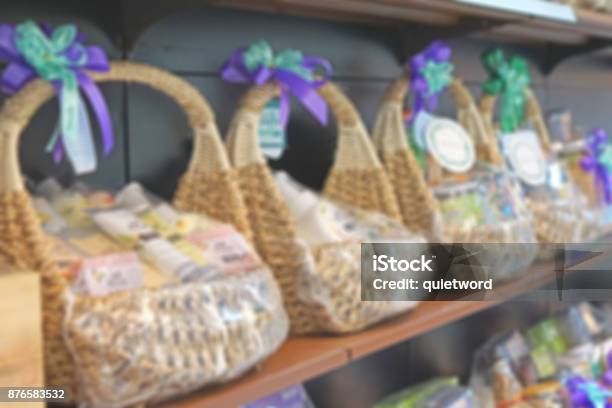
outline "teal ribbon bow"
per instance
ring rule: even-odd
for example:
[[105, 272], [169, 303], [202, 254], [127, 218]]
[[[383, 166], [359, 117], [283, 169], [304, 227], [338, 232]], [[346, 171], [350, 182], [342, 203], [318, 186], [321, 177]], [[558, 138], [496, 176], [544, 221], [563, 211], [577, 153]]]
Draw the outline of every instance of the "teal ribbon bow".
[[304, 56], [300, 50], [288, 49], [279, 52], [275, 57], [274, 52], [268, 42], [262, 40], [251, 45], [244, 53], [244, 61], [246, 68], [250, 71], [255, 71], [263, 67], [280, 69], [294, 73], [308, 81], [313, 81], [312, 70], [304, 66]]
[[508, 61], [503, 50], [498, 48], [483, 55], [483, 65], [491, 77], [483, 84], [483, 92], [493, 95], [502, 95], [502, 100], [500, 122], [500, 127], [503, 132], [507, 133], [512, 132], [519, 128], [525, 122], [525, 110], [527, 99], [526, 91], [531, 82], [527, 60], [518, 56], [512, 56]]
[[[327, 106], [325, 100], [316, 92], [317, 88], [324, 84], [331, 73], [331, 64], [326, 60], [319, 57], [303, 55], [300, 51], [291, 49], [284, 50], [275, 56], [273, 50], [266, 41], [259, 41], [248, 47], [241, 48], [234, 52], [222, 67], [221, 76], [226, 81], [236, 83], [253, 83], [260, 85], [270, 81], [276, 81], [280, 86], [280, 120], [282, 128], [286, 129], [290, 108], [289, 93], [293, 94], [315, 117], [322, 124], [327, 124]], [[318, 68], [322, 68], [324, 72], [322, 79], [314, 79], [314, 71]]]
[[440, 63], [430, 60], [421, 71], [422, 74], [426, 80], [428, 85], [428, 95], [438, 94], [446, 89], [453, 81], [453, 75], [454, 67], [452, 63], [448, 62], [444, 62]]
[[[79, 89], [81, 83], [88, 87], [90, 93], [93, 83], [80, 69], [85, 68], [93, 62], [88, 61], [88, 49], [77, 41], [78, 31], [74, 25], [65, 25], [57, 27], [48, 36], [40, 26], [32, 21], [27, 21], [15, 27], [14, 46], [28, 66], [40, 77], [52, 83], [56, 89], [60, 102], [60, 118], [59, 123], [46, 147], [47, 152], [54, 152], [58, 162], [64, 148], [67, 152], [77, 175], [95, 170], [97, 162], [91, 128], [85, 104], [81, 97]], [[112, 147], [112, 141], [107, 141], [106, 150]], [[107, 114], [104, 104], [102, 115]], [[97, 96], [100, 92], [95, 89]]]

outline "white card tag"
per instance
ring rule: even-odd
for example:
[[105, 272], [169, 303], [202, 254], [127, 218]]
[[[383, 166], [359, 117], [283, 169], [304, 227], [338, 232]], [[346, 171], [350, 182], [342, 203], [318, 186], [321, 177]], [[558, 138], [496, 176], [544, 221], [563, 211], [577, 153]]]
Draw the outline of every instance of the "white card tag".
[[103, 296], [115, 292], [124, 290], [141, 288], [144, 284], [143, 273], [139, 258], [134, 252], [127, 252], [83, 259], [77, 277], [72, 286], [73, 291], [78, 294], [85, 294], [97, 296]]
[[428, 122], [425, 137], [428, 151], [439, 164], [448, 171], [455, 173], [465, 173], [474, 166], [476, 157], [474, 145], [470, 137], [461, 125], [452, 120], [445, 118], [432, 117]]
[[527, 184], [533, 186], [540, 186], [546, 184], [548, 165], [536, 134], [531, 130], [521, 130], [510, 134], [505, 134], [501, 136], [503, 150], [513, 170], [520, 179]]
[[280, 115], [280, 98], [274, 98], [267, 103], [262, 112], [259, 127], [259, 137], [261, 149], [266, 157], [273, 159], [277, 159], [281, 157], [287, 145], [286, 140], [286, 133], [281, 124]]
[[412, 124], [412, 134], [415, 142], [418, 147], [423, 150], [427, 149], [426, 135], [428, 127], [432, 119], [435, 118], [431, 114], [424, 110], [422, 110], [417, 113], [415, 118]]

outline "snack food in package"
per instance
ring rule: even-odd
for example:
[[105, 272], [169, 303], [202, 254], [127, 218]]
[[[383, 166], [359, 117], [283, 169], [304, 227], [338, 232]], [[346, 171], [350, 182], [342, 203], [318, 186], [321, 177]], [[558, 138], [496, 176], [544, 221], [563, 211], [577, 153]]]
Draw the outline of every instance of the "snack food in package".
[[471, 391], [467, 388], [459, 386], [458, 378], [450, 377], [433, 379], [424, 383], [413, 386], [390, 396], [386, 398], [382, 401], [374, 405], [374, 408], [431, 408], [446, 407], [477, 408], [481, 407]]
[[[586, 386], [595, 391], [593, 395], [605, 395], [612, 384], [610, 366], [612, 359], [610, 335], [605, 329], [606, 321], [601, 308], [597, 308], [588, 303], [579, 303], [551, 317], [544, 319], [525, 330], [525, 336], [519, 332], [498, 336], [492, 339], [477, 352], [474, 364], [470, 385], [483, 406], [563, 408], [581, 406], [595, 406], [588, 403], [590, 396], [584, 393]], [[529, 362], [530, 369], [526, 370], [525, 362]]]
[[297, 295], [315, 308], [324, 310], [318, 323], [321, 331], [346, 332], [357, 330], [416, 306], [416, 302], [406, 301], [393, 301], [367, 302], [361, 301], [361, 242], [409, 242], [426, 244], [424, 238], [411, 234], [398, 222], [382, 214], [366, 211], [340, 204], [322, 197], [298, 184], [285, 173], [276, 173], [276, 182], [296, 222], [297, 234], [300, 240], [296, 245], [310, 249], [301, 253], [305, 256], [302, 264], [301, 285]]
[[100, 191], [93, 192], [82, 186], [64, 190], [56, 182], [46, 181], [38, 191], [44, 193], [35, 200], [45, 230], [53, 234], [54, 252], [66, 273], [74, 278], [68, 294], [64, 336], [78, 372], [78, 400], [94, 407], [122, 407], [146, 401], [158, 401], [189, 392], [205, 385], [228, 381], [240, 375], [275, 350], [287, 336], [288, 324], [279, 290], [270, 272], [244, 238], [232, 226], [219, 223], [204, 216], [183, 213], [148, 194], [139, 184], [130, 184], [116, 195]]

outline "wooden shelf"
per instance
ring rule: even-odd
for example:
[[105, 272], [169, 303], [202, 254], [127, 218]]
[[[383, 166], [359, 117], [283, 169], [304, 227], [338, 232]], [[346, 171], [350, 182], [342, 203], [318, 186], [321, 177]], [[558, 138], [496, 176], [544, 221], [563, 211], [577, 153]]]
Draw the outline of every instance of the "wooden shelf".
[[[191, 6], [206, 5], [285, 15], [295, 15], [337, 21], [350, 21], [404, 30], [417, 27], [423, 35], [422, 26], [427, 24], [431, 29], [431, 33], [443, 38], [450, 33], [453, 38], [470, 35], [513, 42], [540, 44], [544, 42], [563, 45], [575, 46], [587, 44], [594, 40], [612, 40], [612, 14], [576, 9], [577, 23], [562, 22], [534, 16], [461, 3], [454, 0], [256, 0], [177, 0], [152, 7], [144, 0], [124, 0], [120, 2], [124, 21], [130, 21], [129, 25], [124, 24], [121, 28], [125, 36], [123, 43], [117, 44], [129, 50], [146, 29], [159, 20], [173, 13]], [[106, 29], [110, 34], [114, 33], [116, 21], [111, 21]], [[415, 38], [410, 34], [411, 40], [417, 40], [423, 36]], [[428, 36], [422, 38], [427, 41]]]
[[[495, 300], [478, 300], [422, 302], [418, 307], [404, 315], [359, 333], [343, 336], [309, 337], [292, 337], [257, 370], [230, 384], [196, 393], [183, 399], [163, 404], [162, 408], [232, 408], [265, 396], [294, 384], [309, 380], [338, 368], [355, 360], [441, 327], [553, 282], [556, 276], [553, 262], [536, 263], [522, 278], [495, 288]], [[567, 268], [566, 273], [573, 273], [579, 269], [584, 270], [602, 257], [612, 257], [612, 251], [578, 261], [573, 267]]]
[[574, 23], [556, 21], [530, 15], [498, 10], [475, 5], [464, 4], [451, 0], [262, 0], [255, 2], [248, 0], [208, 0], [210, 4], [218, 6], [262, 11], [280, 14], [289, 14], [340, 20], [368, 21], [373, 24], [390, 25], [397, 24], [405, 26], [405, 22], [409, 22], [439, 26], [446, 26], [459, 24], [466, 19], [481, 19], [494, 24], [483, 24], [483, 30], [475, 30], [482, 35], [493, 34], [501, 34], [524, 41], [530, 39], [537, 42], [544, 41], [555, 43], [572, 45], [577, 43], [586, 42], [591, 38], [601, 38], [612, 39], [612, 15], [588, 10], [574, 10], [578, 21]]
[[262, 367], [240, 380], [236, 381], [229, 385], [211, 389], [201, 393], [195, 394], [184, 399], [164, 404], [164, 408], [224, 408], [236, 407], [292, 385], [328, 372], [348, 363], [348, 356], [345, 350], [341, 347], [331, 338], [292, 338], [283, 344], [279, 350], [263, 363]]

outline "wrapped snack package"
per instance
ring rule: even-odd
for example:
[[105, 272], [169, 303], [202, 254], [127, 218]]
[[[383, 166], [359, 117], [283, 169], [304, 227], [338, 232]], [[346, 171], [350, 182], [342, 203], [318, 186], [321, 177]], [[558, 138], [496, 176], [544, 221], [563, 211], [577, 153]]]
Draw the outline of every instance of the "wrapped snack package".
[[[544, 319], [525, 330], [525, 335], [517, 332], [495, 337], [479, 349], [475, 357], [470, 384], [483, 406], [505, 406], [544, 407], [559, 408], [581, 406], [597, 406], [587, 404], [588, 398], [598, 395], [605, 395], [604, 390], [612, 384], [612, 373], [609, 369], [612, 358], [610, 343], [606, 338], [604, 327], [605, 321], [603, 310], [586, 303], [579, 303], [549, 318]], [[588, 394], [587, 388], [593, 390], [593, 394]], [[580, 403], [578, 397], [583, 398]]]
[[[270, 103], [287, 90], [274, 75], [267, 83], [252, 87], [242, 99], [231, 122], [227, 139], [229, 155], [236, 169], [247, 207], [256, 245], [265, 262], [271, 267], [282, 289], [286, 308], [290, 316], [293, 333], [345, 333], [359, 330], [415, 307], [415, 302], [367, 302], [361, 300], [361, 255], [360, 242], [366, 242], [377, 236], [391, 242], [398, 240], [425, 242], [422, 237], [411, 234], [399, 226], [399, 211], [390, 184], [374, 151], [364, 126], [354, 106], [338, 88], [324, 79], [315, 79], [314, 68], [311, 64], [302, 67], [306, 85], [312, 88], [305, 103], [316, 101], [319, 107], [326, 111], [328, 103], [337, 120], [338, 141], [335, 162], [328, 176], [323, 192], [324, 202], [317, 195], [307, 203], [291, 198], [295, 188], [291, 183], [277, 183], [267, 162], [260, 142], [270, 128], [273, 115], [263, 114], [270, 109]], [[255, 82], [250, 70], [244, 78], [235, 78], [246, 56], [263, 51], [274, 54], [268, 43], [260, 42], [237, 51], [223, 68], [223, 79], [234, 82]], [[347, 208], [355, 208], [371, 213], [379, 213], [385, 215], [357, 215], [357, 210]], [[278, 119], [275, 126], [284, 132], [283, 123]], [[261, 62], [255, 68], [270, 69]], [[342, 206], [330, 205], [331, 201]]]
[[94, 406], [124, 407], [142, 401], [156, 401], [190, 392], [205, 385], [227, 381], [239, 376], [277, 348], [286, 335], [287, 324], [281, 311], [281, 300], [272, 277], [266, 269], [256, 272], [208, 282], [196, 282], [167, 286], [156, 289], [142, 289], [118, 292], [110, 296], [77, 296], [70, 300], [66, 313], [65, 336], [79, 374], [80, 397]]
[[[174, 99], [185, 113], [194, 132], [194, 153], [188, 169], [179, 184], [174, 207], [152, 200], [148, 209], [134, 208], [125, 196], [140, 188], [132, 186], [116, 199], [107, 193], [92, 191], [79, 184], [67, 191], [52, 184], [40, 189], [35, 206], [23, 183], [16, 154], [19, 136], [39, 107], [53, 95], [54, 87], [40, 78], [34, 80], [4, 103], [0, 112], [0, 123], [4, 131], [0, 151], [12, 156], [3, 158], [0, 185], [0, 264], [38, 271], [42, 277], [43, 321], [46, 386], [65, 389], [74, 402], [93, 407], [118, 407], [165, 399], [208, 385], [228, 381], [243, 373], [274, 351], [287, 338], [288, 322], [278, 287], [270, 272], [247, 243], [252, 237], [243, 200], [217, 131], [213, 115], [206, 101], [191, 85], [169, 73], [146, 65], [127, 62], [113, 62], [95, 72], [78, 71], [91, 79], [92, 86], [101, 81], [126, 81], [150, 86]], [[74, 146], [66, 146], [66, 154], [78, 173], [95, 169], [95, 150], [78, 152], [83, 156], [74, 156]], [[168, 256], [156, 258], [146, 250], [146, 239], [167, 240]], [[176, 257], [196, 264], [197, 268], [161, 264]], [[34, 22], [28, 22], [16, 27], [45, 35]], [[204, 268], [192, 259], [209, 256]], [[199, 218], [191, 213], [206, 214], [209, 218]]]
[[[534, 260], [537, 251], [535, 235], [531, 227], [532, 220], [524, 205], [515, 181], [496, 168], [501, 160], [497, 152], [489, 148], [484, 125], [471, 95], [461, 80], [454, 76], [450, 48], [441, 41], [436, 41], [410, 61], [410, 73], [397, 79], [388, 89], [378, 114], [374, 129], [374, 141], [399, 201], [404, 225], [440, 242], [463, 243], [493, 243], [510, 245], [498, 245], [491, 259], [483, 259], [482, 265], [493, 265], [491, 278], [500, 281], [514, 278]], [[457, 121], [434, 115], [436, 104], [431, 100], [437, 100], [447, 89], [457, 107]], [[414, 107], [405, 115], [403, 107], [409, 92], [414, 93]], [[511, 245], [527, 242], [531, 245]]]
[[[300, 292], [304, 299], [314, 299], [328, 311], [330, 317], [329, 326], [330, 330], [343, 330], [342, 327], [356, 327], [365, 324], [359, 314], [346, 315], [345, 305], [361, 298], [361, 242], [379, 242], [383, 241], [421, 243], [426, 246], [425, 240], [409, 233], [400, 222], [382, 214], [362, 210], [335, 202], [320, 196], [298, 184], [285, 173], [279, 172], [275, 177], [279, 189], [296, 223], [297, 235], [311, 251], [313, 264], [321, 273], [304, 276], [303, 287]], [[395, 301], [383, 302], [384, 308], [376, 302], [361, 302], [361, 311], [374, 321], [383, 319], [388, 316], [414, 306], [417, 302]], [[340, 276], [351, 277], [341, 288], [335, 283]]]
[[[251, 247], [235, 229], [206, 217], [182, 212], [148, 194], [139, 184], [131, 183], [115, 196], [101, 191], [90, 193], [84, 189], [54, 190], [52, 203], [45, 211], [54, 211], [65, 226], [54, 239], [63, 268], [76, 274], [68, 294], [64, 329], [66, 343], [73, 354], [79, 377], [79, 399], [97, 406], [125, 406], [144, 400], [155, 401], [190, 392], [203, 384], [222, 382], [240, 375], [276, 347], [287, 331], [287, 321], [278, 320], [281, 300], [272, 276]], [[43, 228], [59, 222], [39, 214]]]
[[477, 408], [481, 406], [471, 391], [467, 388], [459, 386], [457, 378], [439, 378], [411, 387], [390, 396], [386, 398], [382, 401], [374, 405], [374, 408], [427, 408], [450, 407]]

